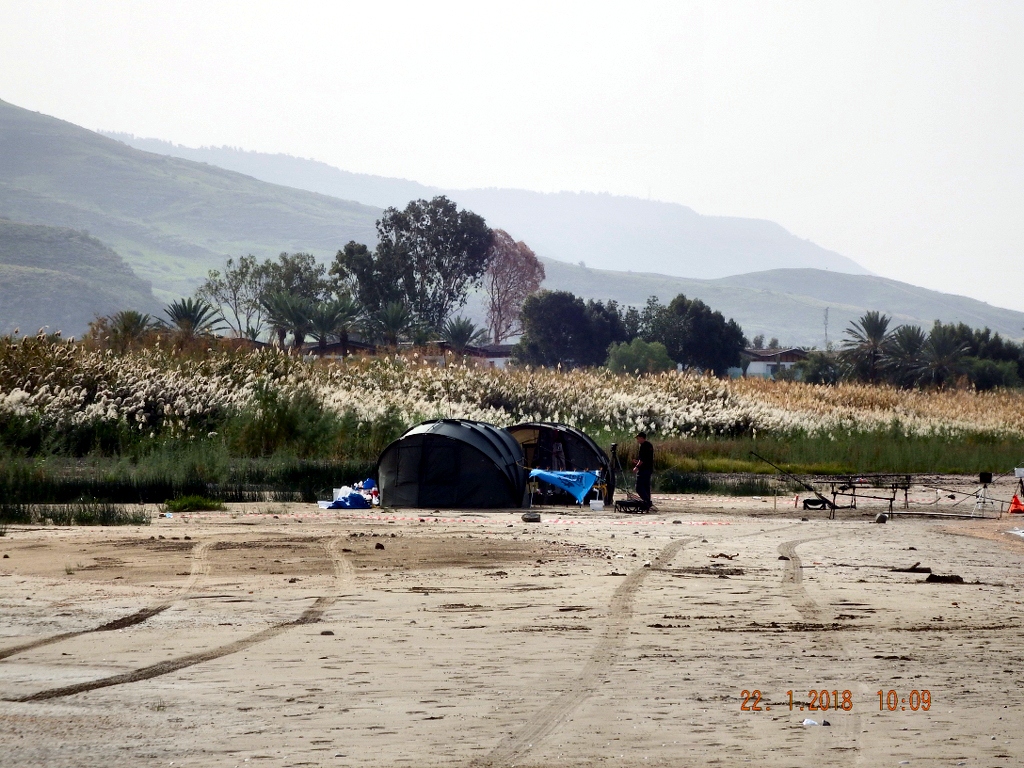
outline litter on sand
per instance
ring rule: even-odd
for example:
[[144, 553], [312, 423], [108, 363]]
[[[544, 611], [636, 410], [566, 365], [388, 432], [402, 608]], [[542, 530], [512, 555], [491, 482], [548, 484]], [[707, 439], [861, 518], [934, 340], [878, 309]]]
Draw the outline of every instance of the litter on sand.
[[368, 509], [379, 504], [379, 491], [372, 477], [365, 480], [351, 485], [333, 489], [333, 497], [331, 502], [319, 501], [318, 506], [322, 509]]

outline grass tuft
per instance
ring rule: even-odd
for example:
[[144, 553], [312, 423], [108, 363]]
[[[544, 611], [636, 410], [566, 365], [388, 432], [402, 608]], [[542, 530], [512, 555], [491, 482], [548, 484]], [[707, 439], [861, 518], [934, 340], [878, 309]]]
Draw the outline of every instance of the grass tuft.
[[218, 511], [224, 510], [225, 506], [222, 502], [198, 495], [189, 495], [180, 497], [172, 500], [168, 500], [165, 504], [168, 511], [175, 512]]
[[738, 496], [770, 496], [778, 490], [791, 491], [790, 482], [780, 482], [769, 476], [748, 474], [736, 476], [725, 476], [704, 472], [686, 472], [672, 469], [655, 474], [654, 479], [656, 490], [661, 493], [687, 493]]
[[11, 522], [30, 525], [49, 524], [60, 526], [87, 525], [115, 526], [122, 525], [149, 525], [152, 518], [147, 511], [141, 508], [95, 501], [79, 501], [73, 503], [49, 505], [18, 502], [8, 502], [0, 503], [0, 522], [6, 524]]

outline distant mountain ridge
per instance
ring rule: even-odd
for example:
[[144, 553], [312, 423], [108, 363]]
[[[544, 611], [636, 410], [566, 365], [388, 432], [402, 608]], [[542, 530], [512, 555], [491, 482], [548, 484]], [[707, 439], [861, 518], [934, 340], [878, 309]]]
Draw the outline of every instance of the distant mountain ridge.
[[[322, 164], [313, 164], [330, 180], [340, 175], [373, 205], [272, 183], [211, 165], [141, 150], [54, 118], [0, 102], [0, 215], [18, 222], [77, 230], [53, 240], [44, 228], [29, 232], [25, 248], [0, 270], [0, 331], [15, 324], [68, 328], [81, 327], [96, 314], [132, 307], [141, 309], [192, 293], [209, 269], [221, 268], [226, 257], [251, 253], [263, 259], [283, 251], [307, 251], [327, 260], [350, 239], [374, 245], [381, 206], [441, 192], [412, 182], [346, 173]], [[803, 267], [771, 270], [707, 279], [675, 277], [645, 267], [641, 255], [628, 248], [634, 240], [642, 241], [648, 228], [671, 230], [679, 241], [704, 243], [716, 261], [726, 264], [728, 253], [713, 250], [716, 227], [729, 231], [723, 242], [744, 242], [748, 252], [780, 242], [800, 253], [802, 242], [771, 222], [703, 217], [684, 207], [598, 195], [507, 193], [523, 197], [517, 207], [524, 230], [537, 218], [536, 236], [490, 214], [490, 206], [503, 206], [501, 190], [471, 190], [456, 199], [537, 248], [548, 269], [544, 287], [569, 290], [584, 297], [642, 305], [651, 294], [667, 301], [680, 292], [702, 300], [740, 323], [750, 338], [760, 332], [790, 344], [824, 345], [824, 309], [829, 308], [829, 339], [838, 340], [849, 321], [874, 308], [892, 315], [898, 321], [929, 325], [935, 319], [989, 327], [1015, 339], [1024, 335], [1024, 314], [878, 277]], [[585, 244], [609, 227], [620, 233], [608, 239], [617, 271], [598, 269], [599, 261], [587, 255], [585, 268], [545, 256], [544, 236]], [[47, 267], [47, 248], [61, 252], [60, 238], [75, 242], [86, 237], [103, 265], [94, 275]], [[472, 296], [467, 312], [479, 322], [484, 318], [479, 295]], [[821, 254], [816, 245], [808, 248], [795, 262]], [[262, 156], [294, 168], [294, 158]], [[63, 313], [66, 305], [78, 307], [76, 320]], [[561, 232], [562, 226], [578, 228], [574, 234]], [[24, 315], [21, 309], [39, 311], [42, 315]], [[147, 292], [144, 281], [152, 282], [153, 294]]]
[[954, 323], [963, 322], [975, 328], [988, 327], [1010, 339], [1024, 339], [1024, 313], [992, 306], [968, 297], [945, 294], [881, 277], [866, 275], [848, 275], [809, 269], [781, 269], [710, 280], [693, 280], [649, 273], [603, 271], [545, 259], [545, 288], [570, 291], [585, 298], [602, 299], [612, 298], [623, 304], [640, 306], [653, 294], [664, 303], [680, 293], [701, 300], [739, 323], [749, 339], [758, 334], [779, 338], [782, 344], [825, 347], [825, 312], [828, 308], [828, 342], [839, 343], [847, 326], [870, 310], [878, 310], [893, 317], [892, 325], [915, 324], [927, 330], [936, 319]]
[[866, 275], [867, 270], [846, 257], [799, 238], [773, 222], [756, 219], [702, 215], [683, 205], [605, 194], [562, 192], [550, 194], [510, 189], [441, 189], [412, 181], [347, 172], [318, 161], [277, 154], [267, 154], [225, 147], [188, 148], [157, 139], [138, 138], [129, 134], [109, 132], [103, 134], [139, 149], [223, 167], [275, 184], [290, 186], [380, 207], [403, 207], [410, 200], [444, 194], [485, 217], [491, 226], [499, 227], [528, 243], [539, 256], [606, 269], [632, 269], [692, 278], [708, 279], [774, 268], [806, 267]]

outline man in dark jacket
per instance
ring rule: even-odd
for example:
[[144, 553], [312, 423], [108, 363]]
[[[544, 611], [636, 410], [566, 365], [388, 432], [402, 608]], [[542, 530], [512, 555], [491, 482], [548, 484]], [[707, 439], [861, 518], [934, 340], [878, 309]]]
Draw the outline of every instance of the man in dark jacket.
[[653, 445], [648, 441], [645, 433], [641, 432], [636, 435], [638, 446], [638, 459], [633, 470], [636, 474], [636, 491], [648, 510], [651, 506], [651, 482], [654, 466], [654, 454]]

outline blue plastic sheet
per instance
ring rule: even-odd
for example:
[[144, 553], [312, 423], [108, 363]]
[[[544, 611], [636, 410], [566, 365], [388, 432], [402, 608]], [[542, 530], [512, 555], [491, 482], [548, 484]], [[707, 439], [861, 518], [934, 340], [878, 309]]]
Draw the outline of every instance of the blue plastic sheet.
[[579, 471], [554, 471], [535, 469], [530, 471], [530, 478], [537, 478], [564, 490], [570, 494], [581, 504], [587, 494], [598, 480], [598, 476], [595, 472]]
[[335, 500], [327, 509], [370, 509], [370, 504], [360, 493], [353, 493], [349, 495]]

